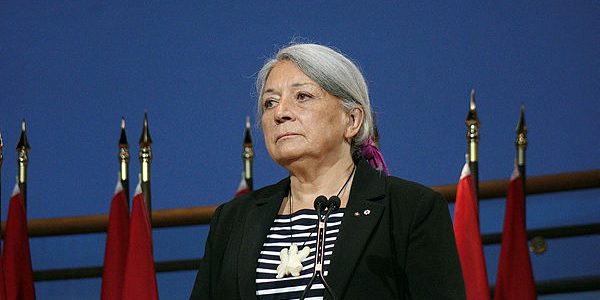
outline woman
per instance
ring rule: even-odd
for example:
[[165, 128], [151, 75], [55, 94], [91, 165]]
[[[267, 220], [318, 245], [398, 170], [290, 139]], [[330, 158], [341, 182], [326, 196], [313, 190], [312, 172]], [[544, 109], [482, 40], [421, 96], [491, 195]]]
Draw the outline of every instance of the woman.
[[[465, 299], [464, 288], [446, 201], [437, 193], [423, 186], [387, 175], [381, 159], [375, 159], [375, 170], [364, 158], [365, 153], [371, 159], [378, 154], [373, 145], [374, 125], [366, 84], [359, 70], [349, 59], [329, 48], [313, 44], [296, 44], [283, 49], [260, 70], [257, 81], [258, 110], [267, 150], [273, 160], [289, 171], [289, 177], [275, 184], [247, 194], [220, 206], [214, 213], [204, 255], [190, 299], [322, 299]], [[324, 280], [318, 276], [310, 287], [305, 288], [315, 273], [315, 247], [317, 236], [317, 213], [314, 207], [315, 199], [321, 195], [340, 198], [340, 208], [330, 213], [325, 237]]]

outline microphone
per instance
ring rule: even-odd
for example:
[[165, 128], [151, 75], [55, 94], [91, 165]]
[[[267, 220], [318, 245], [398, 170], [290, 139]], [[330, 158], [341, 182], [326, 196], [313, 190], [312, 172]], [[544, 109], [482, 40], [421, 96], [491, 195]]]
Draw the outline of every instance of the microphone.
[[341, 204], [341, 201], [339, 197], [337, 196], [332, 196], [328, 199], [327, 203], [327, 207], [329, 211], [333, 211], [339, 208]]
[[325, 216], [323, 217], [324, 221], [325, 225], [326, 224], [331, 214], [334, 211], [340, 207], [341, 203], [341, 201], [339, 197], [335, 195], [333, 196], [331, 196], [327, 201], [327, 210]]
[[314, 201], [314, 207], [317, 211], [320, 218], [320, 212], [322, 212], [327, 208], [329, 207], [329, 200], [323, 195], [319, 195]]
[[[314, 200], [314, 206], [317, 212], [318, 219], [317, 220], [317, 237], [315, 253], [315, 262], [313, 275], [307, 285], [300, 298], [300, 300], [304, 300], [313, 283], [317, 276], [320, 277], [326, 289], [332, 296], [334, 300], [337, 299], [334, 292], [325, 279], [323, 273], [325, 250], [325, 238], [328, 218], [331, 212], [339, 208], [341, 202], [338, 196], [333, 196], [328, 199], [325, 196], [321, 195]], [[325, 215], [322, 219], [321, 215], [323, 210], [327, 210]]]

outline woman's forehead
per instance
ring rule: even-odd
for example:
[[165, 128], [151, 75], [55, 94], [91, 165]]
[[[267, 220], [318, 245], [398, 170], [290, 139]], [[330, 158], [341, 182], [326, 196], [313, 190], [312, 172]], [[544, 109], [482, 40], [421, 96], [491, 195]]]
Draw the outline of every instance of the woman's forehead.
[[288, 87], [291, 88], [316, 87], [321, 88], [319, 84], [318, 84], [298, 68], [297, 65], [290, 61], [280, 61], [271, 70], [267, 78], [263, 89], [263, 93], [272, 92], [276, 88]]

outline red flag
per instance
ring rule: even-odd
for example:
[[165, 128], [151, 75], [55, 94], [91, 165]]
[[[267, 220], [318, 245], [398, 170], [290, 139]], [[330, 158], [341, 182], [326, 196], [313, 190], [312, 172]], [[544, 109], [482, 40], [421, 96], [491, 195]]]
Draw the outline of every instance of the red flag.
[[6, 235], [4, 247], [4, 262], [6, 299], [35, 299], [35, 295], [32, 266], [30, 253], [26, 214], [20, 191], [17, 184], [10, 201], [6, 227]]
[[245, 179], [243, 171], [240, 183], [237, 190], [235, 194], [235, 197], [237, 197], [247, 193], [251, 191], [247, 184], [246, 180]]
[[2, 248], [0, 243], [0, 300], [5, 300], [6, 298], [5, 282], [4, 271], [4, 257], [3, 257], [1, 248]]
[[516, 167], [511, 177], [507, 197], [504, 223], [502, 237], [502, 243], [494, 297], [495, 300], [511, 299], [536, 299], [536, 292], [532, 269], [527, 244], [525, 216], [525, 196], [521, 177]]
[[480, 233], [477, 198], [469, 166], [467, 161], [463, 168], [457, 189], [454, 218], [454, 227], [457, 246], [459, 256], [465, 284], [467, 299], [490, 299], [490, 293]]
[[105, 249], [104, 264], [102, 279], [101, 299], [120, 299], [122, 294], [126, 261], [127, 255], [129, 231], [129, 214], [127, 200], [126, 196], [120, 181], [118, 181], [111, 204]]
[[140, 184], [138, 183], [133, 201], [133, 207], [130, 221], [129, 242], [122, 299], [158, 299], [158, 292], [153, 258], [151, 225], [147, 209], [144, 203], [143, 195], [141, 191]]

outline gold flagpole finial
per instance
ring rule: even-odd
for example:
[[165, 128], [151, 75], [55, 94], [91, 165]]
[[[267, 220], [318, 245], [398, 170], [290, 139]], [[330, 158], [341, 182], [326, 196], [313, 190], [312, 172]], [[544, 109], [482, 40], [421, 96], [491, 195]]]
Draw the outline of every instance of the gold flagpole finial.
[[25, 119], [23, 119], [21, 125], [21, 133], [19, 141], [17, 145], [17, 150], [22, 149], [24, 149], [29, 150], [30, 148], [26, 134], [26, 123]]
[[128, 165], [130, 158], [129, 147], [125, 129], [125, 120], [122, 116], [121, 123], [121, 129], [119, 143], [119, 160], [121, 164], [120, 173], [120, 178], [123, 182], [123, 180], [128, 180]]
[[143, 129], [139, 142], [139, 144], [144, 146], [149, 145], [151, 146], [152, 142], [152, 140], [149, 133], [148, 119], [148, 115], [146, 111], [144, 114]]
[[245, 128], [244, 143], [245, 144], [252, 144], [251, 133], [250, 134], [251, 125], [250, 118], [248, 115], [246, 118]]
[[469, 104], [469, 111], [467, 116], [465, 122], [467, 129], [466, 135], [468, 147], [469, 166], [471, 170], [471, 174], [475, 187], [476, 195], [479, 195], [479, 183], [478, 160], [479, 160], [478, 153], [479, 134], [480, 126], [480, 122], [477, 115], [476, 104], [475, 100], [476, 96], [475, 90], [473, 88], [471, 92]]
[[480, 122], [477, 115], [476, 104], [475, 100], [476, 96], [474, 88], [471, 92], [469, 110], [465, 123], [467, 127], [467, 132], [466, 136], [469, 147], [469, 156], [470, 162], [474, 162], [478, 161], [478, 148], [479, 136]]
[[253, 149], [253, 144], [251, 136], [250, 123], [250, 118], [248, 115], [246, 118], [246, 122], [244, 138], [243, 147], [242, 157], [244, 166], [244, 177], [249, 188], [251, 191], [253, 188], [253, 172], [252, 174], [254, 152]]
[[27, 138], [26, 131], [26, 122], [23, 118], [21, 125], [21, 133], [19, 141], [16, 148], [17, 153], [18, 175], [18, 183], [21, 193], [23, 201], [26, 207], [27, 199], [27, 190], [26, 186], [27, 178], [27, 168], [29, 160], [28, 156], [30, 148]]
[[129, 181], [128, 177], [129, 171], [129, 165], [130, 155], [128, 142], [125, 129], [125, 120], [123, 116], [121, 119], [121, 129], [119, 143], [119, 154], [118, 154], [120, 166], [119, 171], [119, 175], [122, 187], [125, 192], [127, 203], [129, 203]]
[[151, 215], [151, 200], [150, 177], [150, 167], [152, 159], [152, 140], [150, 136], [148, 122], [148, 117], [146, 111], [144, 114], [143, 128], [141, 136], [139, 142], [139, 158], [141, 170], [141, 185], [144, 198], [150, 217]]
[[517, 166], [524, 166], [526, 159], [525, 153], [527, 146], [527, 127], [525, 121], [525, 114], [524, 116], [525, 107], [523, 103], [520, 108], [520, 117], [517, 125], [516, 132], [516, 139], [515, 143], [517, 148]]

